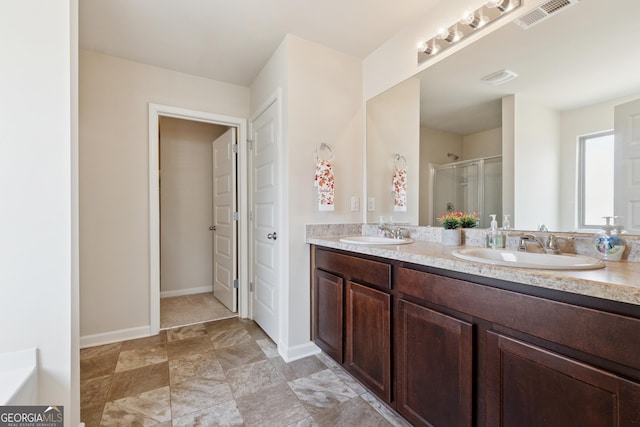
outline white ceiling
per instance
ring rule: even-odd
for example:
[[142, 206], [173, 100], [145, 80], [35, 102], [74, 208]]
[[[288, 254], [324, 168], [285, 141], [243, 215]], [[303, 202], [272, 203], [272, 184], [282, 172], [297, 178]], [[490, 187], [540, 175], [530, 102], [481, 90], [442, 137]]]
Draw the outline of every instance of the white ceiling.
[[403, 27], [421, 17], [440, 0], [239, 0], [80, 0], [80, 48], [173, 70], [245, 86], [250, 85], [287, 33], [309, 40], [363, 59]]

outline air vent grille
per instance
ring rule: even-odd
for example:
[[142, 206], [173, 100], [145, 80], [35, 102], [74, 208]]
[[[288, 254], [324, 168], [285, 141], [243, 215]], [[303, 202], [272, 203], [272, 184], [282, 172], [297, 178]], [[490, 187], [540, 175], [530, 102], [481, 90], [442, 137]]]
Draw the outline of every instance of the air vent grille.
[[510, 70], [502, 70], [495, 72], [483, 77], [482, 76], [481, 80], [493, 86], [501, 85], [518, 77], [517, 73]]
[[542, 5], [514, 21], [517, 25], [524, 29], [528, 29], [533, 26], [549, 18], [553, 15], [565, 9], [578, 3], [580, 0], [550, 0]]
[[561, 9], [570, 5], [572, 3], [568, 0], [552, 0], [540, 6], [546, 13], [551, 14]]

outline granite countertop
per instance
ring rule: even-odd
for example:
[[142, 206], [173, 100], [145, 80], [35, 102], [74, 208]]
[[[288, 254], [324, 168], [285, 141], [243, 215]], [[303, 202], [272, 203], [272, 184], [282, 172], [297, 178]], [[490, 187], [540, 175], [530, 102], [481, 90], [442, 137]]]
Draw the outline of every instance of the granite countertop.
[[450, 247], [431, 242], [417, 240], [410, 244], [402, 245], [359, 245], [340, 242], [340, 237], [308, 237], [306, 243], [369, 255], [475, 275], [503, 280], [594, 297], [632, 304], [640, 306], [640, 262], [605, 262], [606, 268], [594, 270], [544, 270], [495, 266], [458, 259], [451, 255], [452, 251], [462, 247]]

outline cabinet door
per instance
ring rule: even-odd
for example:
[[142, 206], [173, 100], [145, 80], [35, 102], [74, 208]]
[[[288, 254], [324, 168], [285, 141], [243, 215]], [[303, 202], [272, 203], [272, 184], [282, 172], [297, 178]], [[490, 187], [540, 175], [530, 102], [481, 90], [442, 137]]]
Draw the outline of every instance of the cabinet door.
[[343, 279], [332, 274], [319, 270], [315, 270], [314, 279], [314, 317], [313, 322], [314, 342], [325, 352], [337, 361], [343, 363], [343, 290], [344, 286]]
[[640, 425], [640, 384], [630, 382], [610, 373], [530, 344], [502, 335], [489, 332], [487, 338], [487, 426], [560, 426], [564, 427], [613, 426], [625, 426]]
[[472, 426], [473, 388], [473, 325], [418, 305], [399, 299], [397, 318], [397, 410], [416, 426]]
[[389, 294], [347, 280], [346, 288], [345, 339], [345, 366], [350, 372], [364, 383], [375, 393], [387, 402], [391, 402], [391, 364], [390, 335], [390, 302], [391, 298]]

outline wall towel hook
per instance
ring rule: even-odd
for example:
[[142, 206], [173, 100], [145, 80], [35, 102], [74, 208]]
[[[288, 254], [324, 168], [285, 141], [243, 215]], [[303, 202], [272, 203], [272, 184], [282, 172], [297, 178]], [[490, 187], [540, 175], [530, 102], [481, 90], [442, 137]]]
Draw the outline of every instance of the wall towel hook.
[[[323, 142], [317, 147], [316, 148], [315, 152], [317, 160], [324, 159], [322, 160], [332, 161], [333, 159], [333, 153], [331, 147], [327, 144]], [[325, 152], [325, 155], [329, 158], [324, 158], [321, 156], [321, 152]]]
[[[405, 157], [401, 155], [396, 153], [395, 155], [394, 153], [394, 168], [397, 169], [405, 169], [407, 166], [407, 161]], [[400, 164], [399, 166], [399, 162], [401, 162]]]

